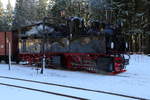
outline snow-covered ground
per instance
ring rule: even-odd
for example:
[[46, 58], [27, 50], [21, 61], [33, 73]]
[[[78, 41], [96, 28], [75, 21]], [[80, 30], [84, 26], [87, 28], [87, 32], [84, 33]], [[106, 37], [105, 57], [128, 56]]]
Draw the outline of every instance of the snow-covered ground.
[[[150, 92], [149, 94], [150, 88], [150, 56], [142, 55], [132, 55], [130, 61], [130, 65], [127, 66], [127, 72], [119, 74], [120, 75], [112, 76], [96, 74], [82, 72], [64, 71], [60, 70], [48, 69], [45, 70], [43, 75], [39, 73], [36, 72], [38, 71], [34, 69], [36, 68], [21, 66], [23, 65], [12, 65], [10, 72], [8, 69], [8, 65], [4, 64], [0, 64], [0, 76], [5, 76], [14, 77], [32, 80], [40, 81], [59, 84], [72, 86], [77, 87], [87, 88], [88, 89], [99, 90], [127, 95], [146, 98], [150, 100]], [[4, 100], [28, 100], [32, 99], [41, 100], [51, 100], [51, 98], [53, 98], [52, 100], [72, 100], [72, 99], [54, 95], [51, 95], [43, 93], [26, 90], [9, 87], [0, 85], [0, 97]], [[108, 100], [129, 100], [129, 98], [126, 98], [109, 95], [103, 94], [98, 94], [89, 92], [79, 91], [70, 90], [66, 89], [57, 89], [57, 87], [47, 87], [48, 92], [49, 91], [57, 92], [58, 93], [62, 91], [64, 93], [81, 96], [89, 99], [96, 100], [101, 100], [99, 99]], [[16, 81], [9, 80], [3, 79], [0, 78], [0, 82], [8, 83], [12, 84], [19, 85], [23, 84], [28, 87], [30, 86], [36, 88], [47, 88], [43, 85], [42, 87], [32, 83], [23, 83]]]

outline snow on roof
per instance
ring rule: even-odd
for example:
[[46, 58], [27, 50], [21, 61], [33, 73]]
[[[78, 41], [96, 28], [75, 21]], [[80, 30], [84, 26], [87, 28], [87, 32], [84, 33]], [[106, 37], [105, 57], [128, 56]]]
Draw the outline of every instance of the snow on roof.
[[81, 21], [84, 20], [82, 18], [78, 17], [74, 17], [70, 20], [74, 21], [73, 20], [77, 19]]
[[[44, 29], [43, 25], [38, 25], [40, 26], [35, 26], [30, 30], [25, 33], [25, 34], [29, 36], [39, 34], [44, 33], [44, 31], [43, 27]], [[50, 33], [54, 31], [54, 28], [46, 26], [45, 27], [45, 31], [48, 33]]]

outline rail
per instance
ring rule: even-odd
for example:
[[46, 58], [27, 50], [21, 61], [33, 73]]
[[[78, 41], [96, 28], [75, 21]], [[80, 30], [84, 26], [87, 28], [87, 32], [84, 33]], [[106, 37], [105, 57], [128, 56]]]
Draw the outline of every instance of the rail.
[[[74, 89], [87, 91], [99, 93], [107, 94], [117, 96], [124, 97], [132, 99], [143, 100], [150, 100], [150, 99], [139, 97], [132, 96], [116, 93], [110, 92], [98, 90], [95, 90], [83, 88], [70, 86], [57, 84], [53, 83], [49, 83], [45, 82], [37, 81], [24, 79], [11, 77], [1, 76], [0, 77], [1, 78], [15, 80], [23, 81], [35, 83], [43, 84], [47, 85], [56, 86], [68, 88]], [[79, 97], [74, 97], [67, 95], [60, 94], [56, 93], [52, 93], [48, 91], [46, 91], [35, 89], [30, 89], [36, 91], [43, 92], [51, 94], [59, 95], [72, 98], [76, 98], [76, 99]], [[22, 88], [27, 89], [29, 89], [27, 87], [13, 86], [14, 87]], [[10, 84], [6, 84], [0, 83], [0, 85], [4, 85], [11, 86]], [[86, 100], [88, 99], [82, 98], [79, 99], [82, 100]]]

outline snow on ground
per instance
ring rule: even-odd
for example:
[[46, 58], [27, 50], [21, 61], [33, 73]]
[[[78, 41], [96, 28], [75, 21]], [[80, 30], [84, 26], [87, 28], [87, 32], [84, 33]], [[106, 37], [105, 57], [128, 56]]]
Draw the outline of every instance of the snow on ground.
[[[27, 82], [16, 80], [12, 80], [14, 81], [7, 79], [0, 79], [0, 81], [4, 83], [11, 84], [19, 86], [21, 85], [22, 86], [23, 84], [23, 87], [27, 87], [37, 89], [49, 91], [56, 93], [68, 95], [84, 98], [88, 99], [89, 100], [99, 100], [99, 98], [104, 98], [108, 100], [136, 100], [134, 99], [129, 99], [128, 97], [128, 99], [124, 97], [116, 96], [107, 94], [99, 93], [88, 91], [74, 89], [61, 87], [57, 86], [50, 86], [42, 84]], [[38, 98], [37, 97], [36, 100], [38, 99], [39, 100], [44, 100], [42, 99], [47, 100], [51, 99], [54, 100], [74, 100], [71, 98], [63, 98], [59, 99], [57, 98], [61, 96], [56, 97], [58, 96], [53, 96], [53, 98], [50, 94], [49, 98], [47, 94], [46, 96], [46, 98], [44, 93], [42, 94], [41, 92], [41, 94], [33, 92], [31, 93], [31, 91], [26, 91], [26, 90], [22, 92], [22, 90], [19, 90], [19, 94], [18, 96], [18, 92], [16, 92], [18, 91], [14, 92], [16, 89], [12, 88], [10, 92], [10, 90], [6, 90], [8, 91], [9, 91], [11, 95], [12, 90], [13, 90], [13, 96], [9, 95], [9, 98], [12, 97], [14, 97], [14, 93], [15, 94], [15, 98], [19, 96], [19, 97], [22, 97], [23, 95], [24, 94], [29, 96], [26, 96], [30, 99], [35, 99], [35, 97], [36, 97], [37, 94]], [[11, 99], [5, 99], [7, 98], [8, 92], [4, 92], [6, 91], [5, 88], [4, 89], [2, 88], [5, 91], [2, 91], [3, 96], [1, 96], [1, 98], [4, 97], [3, 99], [6, 100], [10, 100]], [[28, 99], [24, 97], [24, 99], [21, 99], [22, 100], [26, 100]], [[39, 96], [38, 95], [42, 96], [39, 99]], [[12, 99], [11, 100], [15, 100], [16, 100], [16, 99]], [[18, 100], [21, 100], [18, 98], [17, 99]], [[29, 94], [30, 92], [31, 94]], [[33, 98], [32, 96], [33, 94]], [[0, 88], [1, 89], [1, 86]]]
[[[90, 89], [106, 91], [116, 93], [146, 98], [150, 99], [150, 92], [149, 94], [150, 88], [150, 56], [142, 55], [132, 55], [130, 61], [130, 65], [127, 66], [127, 72], [119, 74], [120, 75], [112, 76], [96, 74], [81, 72], [66, 71], [50, 69], [46, 69], [44, 72], [44, 75], [42, 75], [35, 70], [35, 68], [22, 66], [23, 65], [14, 65], [11, 67], [11, 71], [8, 70], [8, 65], [4, 64], [0, 64], [0, 76], [5, 76], [21, 78], [40, 81], [54, 83], [72, 86], [85, 88]], [[10, 99], [13, 100], [21, 100], [19, 99], [15, 99], [20, 97], [21, 96], [27, 98], [30, 96], [25, 96], [28, 94], [33, 94], [33, 99], [37, 94], [39, 98], [40, 98], [41, 94], [45, 97], [47, 97], [47, 94], [37, 93], [30, 91], [19, 89], [14, 88], [12, 89], [8, 87], [2, 86], [0, 85], [0, 95], [3, 94], [9, 94], [14, 93], [18, 91], [18, 94], [14, 95], [14, 99]], [[53, 96], [55, 99], [52, 100], [68, 100], [66, 99], [59, 99], [59, 96]], [[103, 100], [108, 97], [106, 95], [104, 99], [103, 97]], [[0, 82], [1, 82], [5, 80], [0, 80]], [[83, 92], [79, 92], [80, 95]], [[11, 100], [9, 99], [4, 99], [7, 100]], [[42, 100], [43, 99], [38, 99], [38, 100]], [[121, 100], [119, 99], [114, 99], [117, 100]], [[5, 91], [1, 91], [1, 90], [3, 90]], [[11, 90], [13, 91], [9, 91], [9, 90]], [[26, 95], [24, 95], [25, 92]], [[96, 99], [99, 100], [99, 98]]]
[[[15, 88], [4, 86], [0, 86], [0, 94], [1, 100], [49, 100], [47, 99], [52, 100], [71, 100], [65, 97], [53, 95], [39, 92], [29, 91], [31, 90], [26, 90]], [[55, 99], [50, 99], [53, 98]], [[73, 98], [72, 100], [74, 100]]]

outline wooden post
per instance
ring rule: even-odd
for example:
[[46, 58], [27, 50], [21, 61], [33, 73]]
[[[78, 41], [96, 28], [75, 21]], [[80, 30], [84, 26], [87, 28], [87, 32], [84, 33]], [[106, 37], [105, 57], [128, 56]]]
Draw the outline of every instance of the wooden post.
[[9, 47], [9, 70], [11, 70], [11, 45], [10, 41], [8, 41]]
[[44, 34], [43, 39], [43, 54], [42, 63], [41, 74], [44, 74], [44, 70], [46, 65], [46, 61], [45, 63], [46, 59], [45, 52], [46, 47], [47, 37], [48, 36], [45, 29], [45, 23], [47, 18], [46, 16], [43, 20], [43, 36]]
[[46, 61], [45, 57], [45, 53], [43, 56], [42, 63], [41, 75], [42, 74], [44, 74], [44, 72], [46, 64], [45, 59]]

